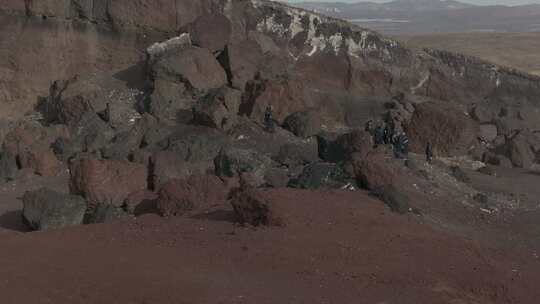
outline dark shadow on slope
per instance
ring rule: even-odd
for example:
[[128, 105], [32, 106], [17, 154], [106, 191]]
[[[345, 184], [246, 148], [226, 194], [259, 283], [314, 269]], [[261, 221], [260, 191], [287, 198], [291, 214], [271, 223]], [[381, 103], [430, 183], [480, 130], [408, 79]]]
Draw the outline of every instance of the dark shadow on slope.
[[192, 216], [193, 219], [204, 220], [212, 221], [237, 223], [237, 218], [235, 213], [231, 210], [214, 210], [216, 211], [207, 212], [199, 214]]
[[22, 217], [22, 212], [23, 211], [20, 210], [16, 211], [9, 211], [1, 215], [0, 216], [0, 227], [9, 230], [20, 232], [27, 232], [31, 231], [24, 223]]
[[124, 81], [129, 88], [133, 89], [137, 89], [143, 91], [145, 90], [146, 82], [146, 62], [142, 61], [136, 64], [131, 66], [128, 68], [118, 72], [113, 75], [113, 77], [119, 80]]

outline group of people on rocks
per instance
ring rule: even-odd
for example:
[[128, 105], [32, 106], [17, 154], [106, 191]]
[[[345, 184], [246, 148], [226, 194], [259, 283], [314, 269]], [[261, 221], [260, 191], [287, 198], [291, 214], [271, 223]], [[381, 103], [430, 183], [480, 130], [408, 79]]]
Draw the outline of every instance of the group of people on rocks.
[[[386, 145], [391, 144], [393, 147], [394, 154], [396, 158], [407, 158], [409, 150], [409, 139], [404, 131], [397, 131], [393, 120], [375, 125], [374, 120], [370, 120], [366, 123], [365, 130], [373, 136], [374, 143], [376, 146], [381, 145]], [[274, 132], [275, 128], [272, 110], [273, 110], [271, 106], [267, 106], [264, 115], [264, 126], [267, 132]], [[426, 160], [429, 164], [433, 158], [433, 150], [430, 142], [427, 142], [425, 152]]]
[[[394, 123], [391, 119], [389, 122], [378, 123], [376, 126], [373, 120], [369, 120], [366, 124], [365, 130], [370, 133], [373, 137], [374, 143], [376, 146], [381, 145], [386, 145], [391, 144], [393, 148], [394, 154], [396, 158], [407, 158], [409, 150], [409, 139], [404, 131], [397, 131]], [[433, 158], [433, 151], [431, 143], [427, 141], [425, 152], [427, 162], [430, 163]]]
[[373, 120], [369, 120], [366, 124], [365, 130], [370, 133], [373, 137], [374, 143], [376, 146], [381, 145], [386, 145], [391, 144], [393, 147], [394, 153], [397, 158], [406, 158], [408, 154], [409, 146], [409, 140], [405, 132], [401, 131], [397, 131], [393, 122], [393, 121], [382, 123], [375, 125], [374, 124]]

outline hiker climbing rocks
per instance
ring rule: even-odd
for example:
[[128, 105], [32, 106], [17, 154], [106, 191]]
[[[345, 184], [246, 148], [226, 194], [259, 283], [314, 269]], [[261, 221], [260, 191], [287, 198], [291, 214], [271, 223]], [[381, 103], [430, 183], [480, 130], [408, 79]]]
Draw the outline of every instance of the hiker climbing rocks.
[[385, 144], [392, 144], [394, 139], [395, 131], [395, 124], [393, 120], [391, 119], [386, 123], [384, 131], [384, 140]]
[[379, 125], [375, 128], [373, 136], [375, 145], [379, 145], [384, 144], [384, 131], [383, 127]]
[[399, 158], [407, 157], [408, 153], [408, 148], [409, 140], [405, 133], [401, 132], [394, 140], [393, 142], [394, 152], [396, 157]]
[[275, 130], [274, 122], [273, 117], [272, 108], [269, 104], [266, 108], [264, 116], [264, 123], [266, 131], [270, 132], [274, 132]]
[[433, 158], [433, 152], [432, 147], [430, 142], [427, 142], [426, 147], [425, 153], [426, 155], [426, 161], [430, 164]]
[[373, 136], [374, 135], [373, 120], [369, 120], [368, 122], [367, 120], [365, 127], [365, 131], [369, 133]]

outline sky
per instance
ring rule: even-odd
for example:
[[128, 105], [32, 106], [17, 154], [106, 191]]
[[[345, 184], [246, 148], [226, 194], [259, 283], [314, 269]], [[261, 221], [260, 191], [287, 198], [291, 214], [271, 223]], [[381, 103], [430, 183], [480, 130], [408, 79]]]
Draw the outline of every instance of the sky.
[[[469, 3], [480, 5], [493, 5], [497, 4], [504, 5], [516, 5], [525, 4], [536, 3], [540, 4], [540, 0], [458, 0], [462, 2]], [[372, 2], [389, 2], [389, 0], [332, 0], [285, 0], [285, 2], [290, 2], [290, 3], [307, 1], [314, 2], [346, 2], [350, 3], [367, 1]]]

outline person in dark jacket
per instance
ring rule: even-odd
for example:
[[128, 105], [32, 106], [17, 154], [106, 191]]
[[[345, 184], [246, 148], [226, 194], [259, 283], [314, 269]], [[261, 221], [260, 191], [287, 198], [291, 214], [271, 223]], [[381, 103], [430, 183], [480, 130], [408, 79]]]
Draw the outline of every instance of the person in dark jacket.
[[384, 140], [385, 144], [392, 144], [395, 131], [395, 126], [393, 120], [391, 120], [387, 123], [386, 123], [384, 131]]
[[274, 122], [273, 117], [272, 108], [269, 104], [266, 108], [264, 116], [264, 121], [265, 129], [269, 132], [274, 132], [275, 130]]
[[405, 157], [405, 159], [408, 155], [408, 150], [409, 140], [405, 133], [403, 132], [397, 136], [393, 142], [395, 156], [398, 158], [402, 158]]
[[427, 142], [426, 147], [425, 153], [426, 155], [426, 161], [430, 164], [433, 158], [433, 152], [432, 147], [430, 142]]
[[369, 133], [373, 136], [374, 135], [373, 120], [370, 120], [366, 122], [365, 127], [365, 131]]
[[384, 144], [384, 130], [382, 126], [377, 126], [374, 131], [374, 136], [373, 134], [375, 146], [376, 145], [380, 145]]

